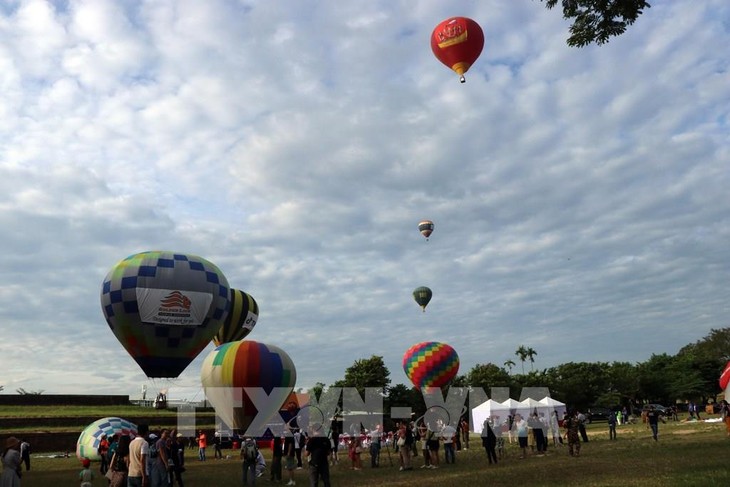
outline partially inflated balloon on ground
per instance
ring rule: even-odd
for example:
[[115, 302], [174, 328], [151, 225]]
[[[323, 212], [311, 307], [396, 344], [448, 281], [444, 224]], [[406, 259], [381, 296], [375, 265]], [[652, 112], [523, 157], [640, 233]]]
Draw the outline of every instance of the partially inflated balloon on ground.
[[84, 429], [77, 440], [76, 451], [76, 456], [80, 459], [87, 458], [94, 461], [100, 460], [98, 449], [102, 436], [106, 434], [108, 441], [116, 434], [123, 436], [136, 436], [137, 432], [136, 425], [124, 419], [116, 417], [106, 417], [93, 422]]
[[139, 365], [148, 377], [177, 377], [202, 350], [219, 330], [227, 315], [229, 296], [229, 286], [224, 274], [213, 264], [200, 256], [163, 251], [152, 251], [132, 255], [115, 265], [104, 279], [101, 294], [101, 306], [109, 327], [123, 346]]
[[[249, 340], [241, 340], [220, 345], [205, 358], [201, 367], [201, 380], [207, 400], [214, 406], [217, 416], [233, 429], [245, 432], [257, 415], [270, 417], [276, 414], [295, 386], [296, 380], [296, 370], [292, 361], [288, 354], [278, 347]], [[269, 397], [277, 389], [276, 397], [282, 397], [277, 404], [269, 403], [270, 410], [259, 411], [251, 398], [244, 388], [261, 388]]]
[[257, 303], [252, 296], [242, 291], [232, 288], [228, 315], [220, 329], [213, 339], [214, 344], [217, 346], [221, 344], [240, 340], [246, 337], [252, 331], [258, 320], [259, 314], [259, 308]]
[[458, 374], [459, 364], [459, 358], [455, 350], [447, 344], [438, 342], [422, 342], [413, 346], [406, 351], [403, 357], [403, 368], [407, 376], [417, 389], [433, 387], [441, 387], [446, 385]]

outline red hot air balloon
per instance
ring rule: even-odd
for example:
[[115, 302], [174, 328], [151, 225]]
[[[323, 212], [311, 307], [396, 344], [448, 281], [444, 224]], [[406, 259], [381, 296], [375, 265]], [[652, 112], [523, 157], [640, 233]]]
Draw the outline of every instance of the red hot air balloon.
[[466, 81], [464, 75], [482, 52], [484, 41], [483, 29], [473, 20], [465, 17], [453, 17], [440, 22], [433, 31], [431, 37], [431, 47], [436, 58], [459, 75], [462, 83]]
[[730, 360], [726, 365], [720, 377], [719, 382], [720, 388], [724, 390], [726, 394], [726, 400], [730, 401], [730, 397], [728, 397], [728, 392], [730, 392]]

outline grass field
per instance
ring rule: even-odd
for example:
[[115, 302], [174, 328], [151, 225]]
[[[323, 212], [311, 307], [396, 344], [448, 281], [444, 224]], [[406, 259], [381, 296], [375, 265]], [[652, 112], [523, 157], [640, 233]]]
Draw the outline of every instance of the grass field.
[[[520, 460], [516, 445], [507, 444], [507, 457], [496, 466], [489, 466], [478, 437], [472, 437], [470, 450], [457, 452], [457, 464], [443, 465], [437, 470], [420, 469], [424, 459], [420, 456], [414, 458], [415, 471], [399, 472], [397, 455], [391, 452], [393, 467], [389, 465], [388, 451], [383, 450], [380, 468], [371, 469], [369, 454], [363, 453], [363, 471], [351, 471], [345, 454], [340, 454], [341, 462], [330, 470], [332, 486], [488, 486], [621, 486], [730, 486], [730, 441], [722, 423], [687, 423], [671, 422], [660, 424], [659, 442], [654, 442], [644, 424], [618, 426], [618, 440], [609, 442], [606, 423], [593, 424], [588, 427], [590, 442], [583, 444], [580, 458], [569, 457], [566, 447], [551, 447], [547, 456], [531, 456]], [[242, 484], [237, 452], [223, 451], [233, 457], [229, 460], [198, 462], [196, 451], [188, 450], [185, 478], [186, 486], [238, 486]], [[31, 472], [24, 472], [22, 487], [61, 487], [78, 485], [77, 477], [80, 466], [76, 458], [43, 458], [33, 457]], [[307, 469], [295, 471], [295, 479], [298, 486], [308, 485]], [[268, 469], [264, 476], [256, 480], [258, 485], [270, 485]], [[97, 478], [94, 485], [106, 486], [106, 479]], [[263, 454], [270, 460], [270, 450]]]

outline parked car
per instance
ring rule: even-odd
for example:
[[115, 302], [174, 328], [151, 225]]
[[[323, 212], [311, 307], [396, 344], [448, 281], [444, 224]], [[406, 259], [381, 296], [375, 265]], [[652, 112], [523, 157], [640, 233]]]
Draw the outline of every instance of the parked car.
[[595, 421], [608, 421], [609, 415], [612, 414], [611, 409], [603, 407], [591, 407], [586, 414], [586, 422], [591, 423]]

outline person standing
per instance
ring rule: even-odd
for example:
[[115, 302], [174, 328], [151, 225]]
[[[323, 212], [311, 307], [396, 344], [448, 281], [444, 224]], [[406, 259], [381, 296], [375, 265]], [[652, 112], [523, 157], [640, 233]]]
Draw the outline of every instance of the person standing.
[[294, 444], [297, 467], [295, 468], [299, 469], [303, 469], [302, 456], [302, 447], [304, 442], [303, 437], [301, 431], [298, 427], [297, 429], [295, 429], [293, 434], [294, 438]]
[[397, 446], [399, 454], [400, 465], [399, 470], [402, 471], [407, 471], [412, 470], [411, 461], [412, 448], [413, 436], [409, 429], [405, 423], [401, 423], [399, 427], [397, 438]]
[[583, 442], [588, 442], [589, 440], [585, 427], [586, 417], [582, 412], [578, 411], [576, 417], [578, 421], [578, 426], [579, 432]]
[[185, 441], [184, 437], [181, 433], [177, 433], [174, 438], [169, 438], [169, 451], [170, 455], [168, 464], [169, 466], [169, 485], [173, 487], [175, 480], [180, 487], [184, 487], [184, 483], [182, 478], [182, 474], [184, 471], [184, 459]]
[[3, 471], [0, 475], [0, 485], [3, 487], [21, 487], [21, 468], [22, 462], [20, 452], [20, 441], [14, 437], [6, 438], [5, 447], [2, 454], [2, 459]]
[[[30, 470], [30, 445], [26, 440], [21, 440], [20, 448], [20, 452], [22, 461], [25, 465], [26, 472]], [[102, 461], [103, 463], [103, 458]]]
[[491, 424], [491, 420], [486, 419], [483, 424], [482, 435], [481, 433], [482, 442], [488, 457], [489, 462], [490, 466], [492, 463], [497, 464], [496, 447], [497, 438]]
[[138, 436], [131, 441], [129, 448], [128, 486], [129, 487], [146, 487], [148, 482], [148, 477], [146, 469], [147, 460], [149, 455], [150, 449], [147, 439], [149, 432], [148, 424], [140, 424], [137, 428]]
[[654, 406], [650, 406], [649, 410], [647, 412], [647, 422], [652, 432], [652, 436], [655, 441], [658, 441], [658, 424], [659, 420], [665, 422], [664, 418], [659, 413]]
[[272, 460], [270, 477], [270, 481], [275, 482], [281, 482], [282, 478], [282, 458], [283, 454], [281, 437], [277, 435], [274, 437], [272, 447]]
[[285, 484], [290, 486], [295, 485], [294, 476], [294, 471], [296, 468], [296, 464], [294, 444], [294, 440], [293, 435], [288, 430], [284, 439], [284, 446], [285, 468], [288, 473], [289, 482]]
[[563, 426], [566, 430], [566, 437], [568, 444], [568, 450], [570, 455], [576, 457], [580, 455], [581, 444], [579, 434], [579, 426], [580, 422], [576, 415], [575, 411], [570, 411], [566, 416], [563, 423]]
[[310, 483], [310, 487], [318, 487], [320, 478], [322, 480], [324, 487], [330, 487], [329, 465], [328, 460], [330, 449], [330, 442], [328, 438], [320, 434], [321, 430], [321, 425], [315, 424], [305, 446], [308, 457]]
[[469, 423], [466, 418], [462, 418], [460, 423], [459, 428], [461, 435], [461, 440], [462, 446], [464, 450], [468, 450], [469, 444]]
[[375, 468], [379, 467], [379, 461], [381, 448], [382, 428], [379, 423], [370, 433], [371, 438], [370, 445], [371, 467]]
[[218, 434], [214, 434], [214, 440], [213, 438], [214, 448], [214, 459], [221, 459], [223, 458], [221, 448], [221, 439], [219, 435]]
[[109, 487], [127, 487], [128, 483], [129, 450], [130, 442], [130, 437], [126, 435], [122, 435], [114, 444], [114, 451], [109, 461], [109, 468], [112, 472], [112, 477], [110, 480]]
[[196, 440], [198, 444], [199, 461], [206, 461], [207, 438], [205, 434], [202, 430], [199, 430]]
[[[161, 432], [159, 439], [155, 439], [153, 444], [150, 449], [151, 462], [149, 476], [150, 474], [150, 487], [167, 487], [169, 476], [169, 459], [170, 457], [168, 445], [169, 431], [164, 428]], [[152, 452], [157, 452], [155, 456]]]
[[91, 462], [87, 457], [82, 460], [82, 469], [79, 475], [80, 487], [93, 487], [94, 473], [90, 468]]
[[455, 428], [449, 424], [446, 424], [442, 429], [440, 433], [440, 437], [443, 442], [444, 448], [445, 464], [454, 464], [456, 459], [454, 445], [454, 439], [457, 434], [457, 432]]
[[527, 451], [529, 430], [527, 422], [519, 413], [514, 416], [513, 428], [516, 432], [516, 434], [521, 452], [520, 458], [524, 459], [527, 455], [526, 456]]
[[256, 469], [258, 458], [258, 448], [254, 439], [249, 437], [245, 439], [241, 447], [240, 457], [242, 460], [242, 473], [243, 485], [255, 485], [256, 473]]
[[[618, 422], [617, 413], [611, 411], [608, 416], [609, 438], [609, 440], [616, 440], [616, 427]], [[620, 410], [619, 413], [620, 415]]]

